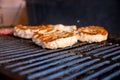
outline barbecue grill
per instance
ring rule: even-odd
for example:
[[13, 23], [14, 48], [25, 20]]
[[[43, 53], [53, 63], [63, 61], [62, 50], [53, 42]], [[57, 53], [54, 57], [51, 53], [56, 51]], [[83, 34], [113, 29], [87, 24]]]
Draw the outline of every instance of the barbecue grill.
[[64, 48], [65, 49], [56, 49], [54, 50], [44, 49], [36, 45], [30, 40], [23, 39], [11, 36], [12, 35], [7, 36], [0, 36], [0, 80], [115, 80], [120, 78], [120, 45], [118, 40], [117, 42], [111, 38], [106, 41], [98, 43], [93, 43], [79, 42], [76, 44], [72, 46]]
[[120, 29], [119, 24], [120, 26], [120, 13], [119, 9], [120, 1], [118, 0], [26, 0], [26, 6], [28, 16], [28, 20], [29, 24], [28, 25], [52, 24], [58, 24], [73, 25], [77, 25], [77, 27], [89, 25], [99, 25], [104, 27], [108, 30], [109, 34], [109, 39], [106, 41], [97, 43], [93, 43], [79, 42], [72, 46], [61, 49], [50, 50], [48, 49], [44, 49], [41, 47], [36, 45], [30, 40], [23, 39], [10, 35], [4, 36], [0, 35], [0, 80], [120, 80]]

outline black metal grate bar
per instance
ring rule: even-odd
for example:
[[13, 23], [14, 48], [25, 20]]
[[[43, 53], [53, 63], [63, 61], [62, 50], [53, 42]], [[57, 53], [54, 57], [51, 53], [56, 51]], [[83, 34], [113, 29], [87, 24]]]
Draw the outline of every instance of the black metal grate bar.
[[5, 54], [4, 53], [8, 54], [13, 52], [17, 52], [15, 51], [19, 52], [23, 50], [24, 52], [24, 50], [28, 50], [32, 48], [32, 49], [36, 49], [37, 48], [29, 47], [22, 47], [24, 46], [20, 47], [19, 45], [19, 48], [14, 47], [12, 48], [8, 48], [8, 47], [4, 49], [2, 48], [1, 47], [2, 51], [1, 49], [1, 54]]
[[[50, 64], [44, 65], [43, 66], [39, 66], [32, 69], [28, 69], [28, 70], [26, 70], [20, 73], [20, 75], [25, 75], [25, 74], [29, 74], [38, 71], [38, 70], [41, 70], [46, 68], [47, 69], [48, 67], [53, 66], [58, 64], [62, 64], [63, 63], [64, 64], [65, 62], [68, 62], [70, 61], [73, 62], [73, 61], [76, 61], [76, 62], [73, 63], [71, 63], [72, 64], [68, 63], [68, 64], [66, 64], [66, 65], [72, 65], [78, 63], [78, 62], [84, 61], [84, 60], [88, 60], [89, 59], [89, 57], [78, 60], [77, 62], [76, 60], [73, 59], [79, 58], [75, 56], [75, 57], [66, 58], [66, 59], [59, 60], [54, 62], [54, 63], [52, 62]], [[54, 71], [54, 70], [57, 70], [65, 67], [65, 65], [57, 66], [57, 68], [55, 67], [51, 71], [53, 70]], [[34, 76], [35, 74], [33, 75]], [[72, 61], [73, 60], [73, 61]], [[44, 72], [43, 72], [44, 73]], [[37, 74], [37, 73], [36, 73]], [[38, 73], [39, 74], [39, 73]]]
[[105, 50], [94, 55], [95, 56], [99, 56], [103, 54], [107, 53], [120, 49], [119, 45], [118, 47], [115, 47], [111, 49]]
[[50, 54], [45, 56], [35, 58], [28, 60], [24, 60], [24, 62], [20, 62], [6, 66], [6, 68], [12, 68], [17, 67], [22, 65], [26, 65], [34, 62], [44, 60], [50, 58], [59, 56], [63, 54], [67, 54], [63, 52], [59, 52], [61, 53]]
[[[45, 76], [45, 75], [50, 74], [54, 72], [57, 72], [57, 70], [64, 69], [65, 67], [69, 67], [74, 65], [80, 62], [79, 60], [75, 61], [77, 60], [73, 61], [71, 62], [73, 63], [69, 62], [65, 64], [60, 66], [56, 66], [53, 68], [48, 69], [44, 71], [38, 72], [28, 76], [28, 79], [34, 79]], [[94, 59], [96, 60], [92, 60], [82, 64], [74, 67], [73, 70], [72, 67], [70, 71], [69, 69], [70, 72], [71, 70], [73, 71], [76, 69], [82, 68], [83, 67], [94, 63], [98, 61], [100, 59]], [[66, 73], [65, 71], [64, 73]]]
[[0, 36], [1, 41], [0, 42], [0, 73], [2, 73], [7, 76], [13, 79], [14, 80], [58, 80], [56, 79], [65, 80], [95, 80], [93, 79], [100, 80], [110, 80], [116, 78], [120, 79], [120, 45], [117, 43], [111, 42], [105, 41], [107, 42], [93, 43], [88, 43], [84, 42], [84, 43], [79, 42], [76, 44], [72, 46], [64, 48], [65, 49], [58, 49], [54, 50], [42, 49], [42, 48], [35, 45], [31, 40], [27, 40], [14, 37], [10, 36]]
[[[96, 60], [94, 61], [95, 60], [89, 61], [88, 62], [80, 64], [81, 65], [74, 66], [70, 68], [60, 72], [54, 74], [43, 79], [41, 80], [50, 80], [48, 79], [53, 80], [59, 77], [60, 78], [62, 79], [63, 76], [68, 75], [71, 73], [72, 73], [77, 70], [77, 71], [83, 69], [83, 68], [92, 64], [98, 61]], [[69, 80], [72, 79], [71, 77]], [[76, 74], [75, 72], [74, 74]]]
[[113, 73], [102, 79], [103, 80], [110, 80], [114, 78], [115, 77], [120, 75], [120, 70], [117, 70], [117, 71]]
[[63, 80], [69, 80], [74, 79], [79, 76], [88, 72], [91, 70], [94, 70], [103, 66], [105, 66], [105, 65], [110, 63], [110, 61], [105, 61], [98, 63], [86, 68], [86, 69], [81, 70], [81, 69], [71, 75], [64, 78]]
[[[24, 55], [30, 54], [32, 52], [43, 52], [43, 50], [39, 50], [34, 48], [32, 49], [25, 49], [18, 51], [20, 50], [15, 50], [15, 53], [14, 51], [10, 52], [7, 53], [7, 52], [3, 54], [3, 52], [0, 56], [1, 57], [2, 57], [0, 60], [10, 58], [18, 57]], [[14, 52], [14, 53], [13, 54], [13, 52]], [[22, 54], [21, 55], [21, 53], [22, 53]]]
[[63, 58], [71, 56], [71, 54], [67, 54], [63, 55], [54, 57], [56, 58], [51, 58], [43, 61], [37, 62], [30, 64], [25, 65], [21, 67], [14, 68], [12, 71], [15, 72], [19, 71], [32, 67], [43, 64], [48, 63], [50, 63], [52, 61], [58, 60]]
[[120, 54], [120, 50], [118, 50], [111, 53], [106, 54], [108, 55], [103, 56], [103, 58], [107, 58], [111, 56], [113, 56], [117, 54]]
[[118, 66], [120, 66], [120, 64], [118, 63], [111, 65], [99, 71], [95, 72], [95, 73], [90, 75], [90, 76], [84, 78], [83, 80], [90, 80], [97, 77], [98, 76], [103, 74], [113, 69]]
[[120, 60], [120, 55], [116, 55], [118, 56], [113, 57], [112, 60]]
[[85, 53], [88, 54], [95, 54], [101, 51], [104, 51], [108, 49], [114, 48], [115, 47], [119, 45], [117, 44], [109, 45], [111, 44], [104, 46], [94, 50], [87, 52]]

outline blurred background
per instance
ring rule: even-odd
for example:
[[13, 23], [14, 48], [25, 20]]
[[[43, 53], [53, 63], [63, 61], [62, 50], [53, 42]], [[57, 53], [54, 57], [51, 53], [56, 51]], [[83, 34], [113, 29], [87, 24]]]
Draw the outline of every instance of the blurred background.
[[17, 24], [30, 25], [50, 24], [56, 24], [73, 25], [73, 24], [78, 26], [77, 27], [85, 26], [90, 25], [97, 25], [105, 27], [111, 34], [120, 34], [120, 26], [119, 28], [120, 22], [120, 1], [118, 0], [0, 0], [0, 26], [9, 26], [13, 25], [13, 26]]
[[27, 18], [27, 14], [26, 11], [27, 13], [26, 6], [26, 1], [24, 0], [0, 0], [0, 26], [5, 26], [3, 27], [8, 26], [12, 26], [18, 24], [28, 24], [28, 23], [27, 20], [28, 22]]

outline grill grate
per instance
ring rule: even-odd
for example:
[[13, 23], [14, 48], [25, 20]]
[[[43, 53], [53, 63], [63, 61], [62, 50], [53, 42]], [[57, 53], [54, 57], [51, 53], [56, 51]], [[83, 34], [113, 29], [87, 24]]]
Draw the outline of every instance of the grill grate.
[[12, 79], [13, 80], [59, 80], [94, 80], [92, 79], [100, 80], [104, 80], [119, 79], [120, 77], [120, 47], [118, 43], [110, 42], [109, 41], [98, 43], [92, 43], [90, 44], [86, 43], [82, 43], [80, 42], [74, 45], [74, 46], [63, 48], [65, 49], [59, 49], [53, 50], [43, 49], [34, 44], [31, 40], [27, 40], [14, 37], [10, 36], [0, 36], [0, 73], [8, 77], [9, 78], [8, 80]]

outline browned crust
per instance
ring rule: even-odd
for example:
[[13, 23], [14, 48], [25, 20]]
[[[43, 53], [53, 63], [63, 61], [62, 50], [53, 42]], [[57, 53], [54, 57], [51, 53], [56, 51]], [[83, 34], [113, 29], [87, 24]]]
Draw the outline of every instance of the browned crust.
[[98, 26], [84, 26], [86, 27], [82, 27], [78, 28], [78, 32], [81, 33], [89, 35], [98, 35], [96, 34], [107, 35], [108, 33], [108, 32], [104, 27]]
[[27, 29], [34, 30], [38, 30], [36, 29], [43, 30], [52, 30], [53, 29], [52, 25], [45, 25], [33, 26], [24, 26], [20, 24], [21, 25], [16, 25], [15, 27], [21, 30], [29, 30]]
[[74, 35], [74, 33], [72, 32], [67, 32], [63, 31], [61, 32], [57, 30], [57, 31], [54, 32], [49, 34], [50, 33], [46, 34], [42, 34], [36, 33], [33, 35], [38, 35], [37, 38], [37, 39], [41, 40], [45, 43], [47, 43], [58, 39], [63, 38], [69, 37]]

